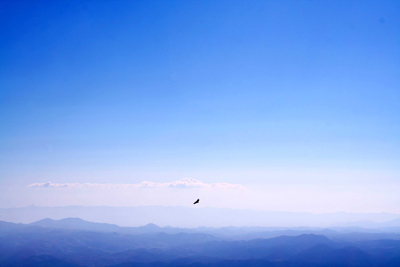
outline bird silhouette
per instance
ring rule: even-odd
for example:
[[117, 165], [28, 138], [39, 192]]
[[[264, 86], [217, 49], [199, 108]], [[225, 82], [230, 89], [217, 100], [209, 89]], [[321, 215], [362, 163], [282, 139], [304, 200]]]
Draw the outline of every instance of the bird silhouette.
[[199, 203], [199, 199], [198, 199], [192, 204], [196, 204]]

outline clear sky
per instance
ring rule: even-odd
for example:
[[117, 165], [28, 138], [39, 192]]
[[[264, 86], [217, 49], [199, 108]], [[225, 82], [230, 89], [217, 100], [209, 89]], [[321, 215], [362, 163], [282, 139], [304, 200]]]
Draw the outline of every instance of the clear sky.
[[2, 1], [0, 5], [0, 207], [76, 205], [101, 205], [124, 206], [151, 205], [189, 205], [200, 196], [203, 206], [315, 212], [351, 211], [362, 212], [400, 212], [400, 1], [321, 1], [215, 1]]

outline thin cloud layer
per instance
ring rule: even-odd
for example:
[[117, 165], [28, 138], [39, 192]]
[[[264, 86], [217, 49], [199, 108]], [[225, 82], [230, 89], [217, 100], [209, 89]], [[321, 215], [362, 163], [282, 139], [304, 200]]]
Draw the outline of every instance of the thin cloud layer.
[[206, 188], [229, 189], [240, 189], [244, 187], [240, 184], [220, 183], [214, 183], [210, 184], [204, 183], [199, 180], [189, 178], [185, 178], [180, 180], [167, 183], [160, 183], [154, 182], [144, 181], [139, 184], [116, 184], [82, 183], [54, 183], [50, 182], [42, 183], [34, 183], [27, 186], [30, 188], [100, 188], [113, 189], [136, 188]]

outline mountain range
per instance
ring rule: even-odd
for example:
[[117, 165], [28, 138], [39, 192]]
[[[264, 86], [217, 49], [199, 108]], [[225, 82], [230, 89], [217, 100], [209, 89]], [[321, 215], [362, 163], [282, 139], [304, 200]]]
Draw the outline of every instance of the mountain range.
[[[242, 229], [238, 227], [218, 228], [208, 228], [204, 227], [195, 229], [163, 227], [152, 224], [139, 227], [122, 227], [112, 224], [88, 222], [79, 218], [67, 218], [60, 220], [46, 219], [28, 224], [15, 223], [0, 221], [0, 266], [86, 266], [90, 267], [101, 266], [135, 266], [139, 267], [166, 266], [172, 267], [241, 266], [322, 266], [380, 266], [384, 267], [395, 266], [400, 262], [400, 235], [395, 233], [351, 232], [349, 228], [333, 229], [310, 228], [306, 229], [279, 229], [255, 227]], [[251, 233], [254, 238], [241, 238]], [[285, 231], [290, 231], [291, 235], [280, 235]], [[266, 233], [277, 236], [265, 238]]]
[[140, 226], [152, 223], [162, 226], [167, 226], [191, 228], [202, 227], [220, 227], [229, 226], [240, 227], [244, 226], [253, 227], [301, 227], [305, 226], [312, 227], [321, 227], [325, 228], [340, 227], [385, 228], [400, 228], [400, 214], [388, 213], [350, 213], [342, 212], [317, 214], [302, 212], [288, 212], [242, 209], [176, 206], [178, 207], [162, 206], [113, 207], [107, 206], [81, 206], [47, 207], [29, 206], [27, 207], [0, 209], [0, 220], [14, 222], [31, 223], [45, 218], [49, 218], [57, 220], [70, 217], [78, 217], [88, 221], [115, 224], [123, 226]]

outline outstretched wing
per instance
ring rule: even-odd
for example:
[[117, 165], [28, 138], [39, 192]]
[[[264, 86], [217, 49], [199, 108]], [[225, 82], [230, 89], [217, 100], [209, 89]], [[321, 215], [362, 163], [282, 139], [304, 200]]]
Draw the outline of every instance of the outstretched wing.
[[192, 204], [196, 204], [199, 203], [199, 199], [198, 199]]

